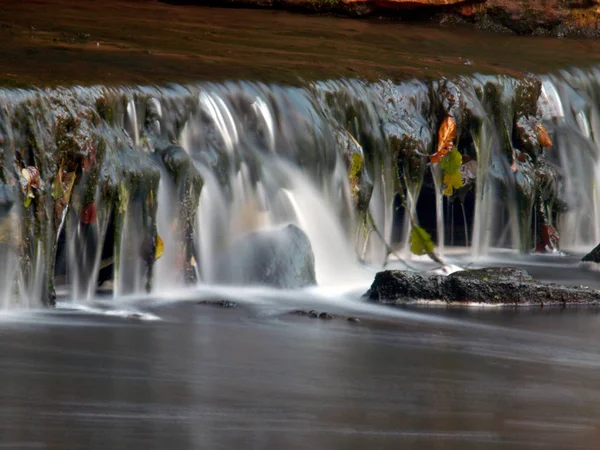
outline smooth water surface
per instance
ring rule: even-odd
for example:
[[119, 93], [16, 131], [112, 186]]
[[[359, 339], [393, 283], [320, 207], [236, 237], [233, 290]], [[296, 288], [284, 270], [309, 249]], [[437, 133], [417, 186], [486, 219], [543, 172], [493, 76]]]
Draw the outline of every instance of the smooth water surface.
[[[287, 300], [283, 308], [255, 302], [228, 309], [186, 301], [137, 306], [162, 318], [148, 321], [69, 311], [13, 313], [0, 320], [0, 448], [21, 449], [293, 449], [531, 449], [595, 448], [600, 435], [600, 309], [497, 310], [424, 308], [417, 310], [368, 307], [352, 300], [311, 305], [298, 298], [296, 304], [329, 311], [339, 316], [329, 321], [285, 314], [295, 302]], [[351, 323], [337, 314], [360, 316], [361, 323]]]

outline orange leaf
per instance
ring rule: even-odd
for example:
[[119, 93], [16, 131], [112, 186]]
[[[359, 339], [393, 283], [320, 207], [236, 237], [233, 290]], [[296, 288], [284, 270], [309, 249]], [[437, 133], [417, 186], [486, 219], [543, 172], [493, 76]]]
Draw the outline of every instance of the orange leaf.
[[549, 148], [552, 147], [552, 142], [547, 131], [543, 125], [542, 124], [538, 124], [536, 128], [537, 129], [538, 139], [541, 146], [545, 148]]
[[442, 123], [439, 129], [438, 136], [438, 140], [437, 151], [430, 158], [431, 163], [439, 163], [444, 155], [448, 153], [452, 150], [453, 146], [453, 142], [456, 137], [456, 121], [452, 117], [448, 116]]

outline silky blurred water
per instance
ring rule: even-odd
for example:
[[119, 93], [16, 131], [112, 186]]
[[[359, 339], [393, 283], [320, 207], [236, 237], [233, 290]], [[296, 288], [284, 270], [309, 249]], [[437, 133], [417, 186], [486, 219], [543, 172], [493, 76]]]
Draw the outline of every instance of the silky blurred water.
[[[280, 293], [265, 289], [222, 288], [201, 290], [167, 298], [132, 298], [117, 305], [99, 302], [84, 309], [3, 313], [0, 317], [0, 448], [21, 449], [366, 449], [551, 449], [596, 448], [600, 432], [600, 309], [511, 309], [444, 308], [394, 309], [364, 304], [352, 289], [345, 294], [312, 291]], [[298, 307], [333, 313], [335, 319], [323, 320], [287, 314]], [[198, 303], [199, 299], [237, 299], [237, 307], [225, 308]], [[358, 323], [346, 321], [347, 315], [360, 318]]]

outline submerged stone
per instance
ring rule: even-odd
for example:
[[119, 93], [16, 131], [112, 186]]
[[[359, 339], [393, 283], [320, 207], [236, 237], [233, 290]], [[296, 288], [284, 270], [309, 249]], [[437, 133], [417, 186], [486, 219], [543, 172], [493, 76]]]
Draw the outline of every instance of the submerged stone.
[[451, 304], [479, 303], [501, 305], [564, 305], [568, 303], [575, 304], [600, 304], [600, 291], [584, 288], [542, 283], [534, 279], [523, 269], [491, 267], [490, 268], [465, 270], [446, 276], [392, 270], [379, 272], [369, 290], [364, 295], [368, 300], [385, 304], [401, 304], [420, 301], [444, 301]]
[[305, 233], [297, 226], [291, 224], [281, 229], [267, 230], [251, 233], [241, 238], [231, 246], [218, 263], [217, 282], [237, 284], [263, 285], [285, 289], [301, 288], [316, 284], [314, 256], [310, 242]]

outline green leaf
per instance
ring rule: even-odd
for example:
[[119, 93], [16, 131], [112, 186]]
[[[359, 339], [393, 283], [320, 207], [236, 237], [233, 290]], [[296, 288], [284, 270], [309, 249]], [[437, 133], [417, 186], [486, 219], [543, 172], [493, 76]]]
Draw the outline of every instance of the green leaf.
[[431, 236], [422, 227], [416, 226], [411, 229], [409, 240], [411, 252], [417, 255], [429, 254], [433, 253], [434, 245]]
[[445, 174], [443, 178], [443, 181], [446, 186], [446, 188], [443, 192], [444, 195], [448, 196], [452, 195], [454, 190], [462, 187], [463, 185], [462, 176], [461, 172], [457, 170], [453, 173]]
[[442, 169], [446, 174], [450, 174], [456, 172], [460, 167], [462, 163], [462, 156], [458, 150], [455, 147], [451, 152], [447, 153], [442, 159], [440, 164]]

